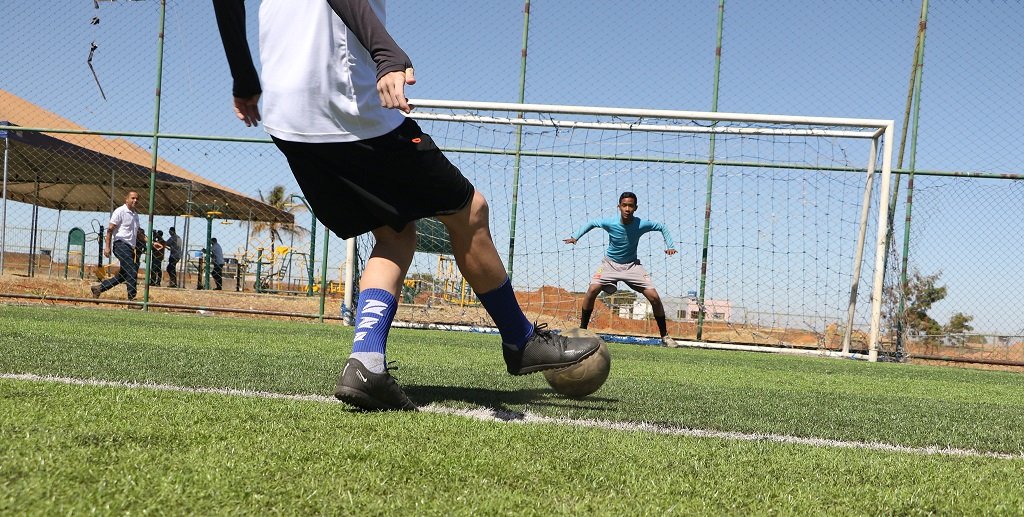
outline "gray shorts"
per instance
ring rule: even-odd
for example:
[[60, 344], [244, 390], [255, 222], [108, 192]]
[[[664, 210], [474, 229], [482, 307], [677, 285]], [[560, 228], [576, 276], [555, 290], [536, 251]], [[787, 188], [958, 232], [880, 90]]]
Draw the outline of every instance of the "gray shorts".
[[610, 294], [617, 290], [617, 283], [621, 281], [634, 290], [639, 291], [654, 287], [649, 275], [639, 260], [625, 264], [616, 263], [605, 256], [593, 276], [590, 285], [600, 285], [603, 290]]

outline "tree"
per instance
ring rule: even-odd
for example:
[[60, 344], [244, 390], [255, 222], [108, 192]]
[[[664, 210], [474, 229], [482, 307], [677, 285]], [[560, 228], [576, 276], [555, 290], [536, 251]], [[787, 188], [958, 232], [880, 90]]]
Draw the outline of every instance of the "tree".
[[973, 320], [973, 316], [966, 315], [962, 313], [958, 312], [951, 316], [950, 320], [945, 327], [944, 331], [951, 334], [956, 333], [965, 333], [975, 330], [969, 323]]
[[[269, 233], [271, 239], [270, 254], [275, 253], [277, 241], [283, 242], [285, 234], [293, 236], [301, 235], [309, 231], [293, 223], [254, 221], [252, 227], [252, 234]], [[305, 208], [301, 204], [291, 203], [292, 195], [286, 193], [284, 185], [275, 185], [266, 197], [258, 190], [261, 201], [279, 210], [293, 214]]]
[[941, 275], [941, 272], [926, 276], [915, 270], [907, 281], [903, 315], [906, 329], [910, 334], [920, 336], [935, 336], [941, 334], [942, 328], [940, 324], [927, 313], [933, 305], [946, 297], [947, 293], [946, 287], [936, 285]]
[[966, 343], [986, 343], [985, 336], [973, 335], [966, 335], [975, 329], [969, 323], [973, 320], [973, 316], [958, 312], [951, 316], [950, 320], [944, 327], [944, 331], [949, 337], [952, 344], [958, 345], [962, 345]]
[[935, 304], [946, 298], [948, 292], [945, 286], [937, 285], [942, 273], [940, 272], [925, 276], [915, 269], [910, 275], [904, 290], [904, 305], [902, 317], [898, 314], [899, 292], [896, 288], [889, 288], [886, 292], [887, 303], [890, 308], [889, 323], [892, 327], [898, 318], [902, 325], [902, 329], [905, 335], [921, 338], [925, 343], [937, 344], [943, 335], [948, 335], [955, 344], [962, 344], [966, 341], [976, 342], [978, 337], [967, 339], [964, 334], [974, 330], [970, 323], [974, 317], [958, 312], [952, 315], [947, 325], [942, 325], [928, 314]]

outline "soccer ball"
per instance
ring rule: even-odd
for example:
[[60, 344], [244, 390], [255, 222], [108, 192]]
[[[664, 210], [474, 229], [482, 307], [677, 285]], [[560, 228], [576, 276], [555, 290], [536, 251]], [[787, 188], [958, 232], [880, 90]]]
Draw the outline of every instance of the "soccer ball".
[[545, 378], [554, 391], [562, 395], [572, 398], [581, 398], [596, 392], [604, 383], [608, 377], [610, 372], [611, 357], [606, 344], [601, 338], [589, 330], [576, 328], [563, 332], [563, 336], [573, 338], [589, 338], [601, 341], [599, 349], [595, 352], [577, 364], [563, 368], [543, 371]]

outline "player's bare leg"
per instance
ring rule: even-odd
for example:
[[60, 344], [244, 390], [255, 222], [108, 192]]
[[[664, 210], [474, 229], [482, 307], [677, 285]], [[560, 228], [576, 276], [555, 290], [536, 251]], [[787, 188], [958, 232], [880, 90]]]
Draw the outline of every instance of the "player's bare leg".
[[437, 217], [446, 227], [450, 235], [454, 258], [462, 274], [477, 293], [485, 293], [501, 287], [509, 277], [495, 247], [489, 228], [489, 207], [486, 200], [482, 194], [475, 192], [473, 198], [467, 207], [455, 214]]
[[640, 291], [651, 304], [654, 317], [658, 325], [663, 346], [671, 348], [677, 348], [678, 344], [668, 335], [666, 317], [663, 303], [657, 290], [653, 288], [648, 288]]
[[366, 265], [361, 275], [359, 285], [361, 291], [373, 288], [382, 289], [389, 292], [394, 296], [398, 296], [403, 282], [412, 260], [416, 244], [416, 235], [415, 224], [409, 223], [401, 232], [397, 232], [389, 227], [378, 228], [372, 232], [376, 241]]
[[590, 284], [584, 298], [581, 314], [581, 319], [580, 328], [584, 329], [588, 328], [589, 323], [598, 295], [602, 291], [602, 286], [599, 284]]
[[518, 304], [509, 277], [494, 245], [489, 228], [489, 207], [483, 195], [476, 191], [469, 204], [457, 213], [437, 217], [446, 227], [451, 238], [453, 254], [461, 272], [475, 292], [501, 333], [503, 345], [502, 349], [508, 372], [514, 375], [521, 375], [547, 369], [558, 368], [574, 364], [597, 351], [601, 343], [582, 339], [569, 339], [544, 330], [545, 325], [534, 325], [526, 318]]
[[373, 231], [376, 242], [360, 280], [360, 297], [356, 315], [356, 325], [353, 343], [353, 351], [338, 380], [335, 392], [336, 397], [363, 410], [415, 410], [416, 406], [411, 402], [388, 371], [385, 354], [387, 337], [397, 308], [397, 297], [415, 251], [416, 240], [415, 225], [410, 223], [402, 231], [397, 232], [386, 226]]

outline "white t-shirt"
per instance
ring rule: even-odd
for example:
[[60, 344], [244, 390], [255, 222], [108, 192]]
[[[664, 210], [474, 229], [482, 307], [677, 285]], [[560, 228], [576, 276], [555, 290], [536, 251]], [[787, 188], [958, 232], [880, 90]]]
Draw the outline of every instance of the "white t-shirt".
[[115, 226], [114, 242], [118, 241], [122, 241], [135, 248], [138, 233], [140, 226], [138, 214], [127, 207], [127, 205], [120, 205], [112, 214], [110, 220], [110, 224]]
[[[400, 112], [381, 107], [376, 87], [376, 66], [369, 53], [335, 13], [326, 0], [263, 0], [259, 9], [261, 74], [264, 126], [268, 133], [283, 140], [299, 142], [345, 142], [369, 139], [382, 135], [398, 127], [405, 118]], [[384, 0], [368, 0], [381, 22], [385, 22]], [[319, 30], [326, 25], [331, 30]]]

